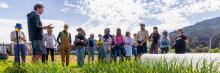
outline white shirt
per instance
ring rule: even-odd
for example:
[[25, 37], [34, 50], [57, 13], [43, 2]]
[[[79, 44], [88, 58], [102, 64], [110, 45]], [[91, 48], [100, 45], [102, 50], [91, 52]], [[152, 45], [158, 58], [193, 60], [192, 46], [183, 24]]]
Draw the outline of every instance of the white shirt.
[[[11, 38], [12, 39], [16, 39], [16, 31], [12, 31], [10, 36]], [[18, 32], [18, 37], [22, 37], [25, 38], [25, 34], [21, 31]], [[18, 38], [19, 44], [25, 44], [27, 43], [23, 40], [19, 38]], [[17, 44], [17, 41], [15, 40], [11, 41], [15, 44]]]

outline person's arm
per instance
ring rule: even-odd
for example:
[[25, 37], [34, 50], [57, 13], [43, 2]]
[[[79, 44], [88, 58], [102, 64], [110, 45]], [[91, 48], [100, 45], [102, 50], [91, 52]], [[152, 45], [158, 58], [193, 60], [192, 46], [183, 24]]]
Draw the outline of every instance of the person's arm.
[[53, 34], [53, 38], [55, 42], [55, 46], [58, 44], [55, 36]]
[[60, 39], [61, 35], [61, 31], [58, 35], [57, 39], [57, 43], [60, 45], [61, 44]]
[[69, 32], [69, 39], [70, 45], [72, 43], [71, 34]]
[[13, 32], [11, 32], [10, 36], [11, 42], [15, 42], [15, 37], [13, 36]]
[[24, 37], [21, 37], [22, 40], [26, 42], [27, 40], [25, 34], [22, 32], [21, 32], [23, 36]]
[[185, 45], [185, 46], [189, 46], [188, 45], [189, 42], [187, 37], [185, 36], [184, 35]]
[[34, 28], [32, 29], [35, 29], [40, 30], [45, 29], [53, 25], [51, 24], [46, 26], [42, 26], [42, 21], [41, 23], [40, 16], [39, 15], [35, 15], [35, 17], [33, 19], [33, 24], [34, 22], [33, 26]]
[[77, 34], [75, 37], [74, 44], [81, 42], [80, 41], [80, 40], [77, 36]]

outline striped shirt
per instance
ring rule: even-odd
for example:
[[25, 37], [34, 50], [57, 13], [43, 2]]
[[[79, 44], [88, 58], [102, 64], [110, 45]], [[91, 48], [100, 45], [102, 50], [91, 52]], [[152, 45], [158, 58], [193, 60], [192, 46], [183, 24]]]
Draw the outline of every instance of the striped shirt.
[[54, 35], [53, 34], [49, 34], [47, 33], [45, 34], [44, 35], [44, 41], [47, 49], [48, 48], [55, 48], [56, 46], [55, 47], [56, 43], [56, 39]]

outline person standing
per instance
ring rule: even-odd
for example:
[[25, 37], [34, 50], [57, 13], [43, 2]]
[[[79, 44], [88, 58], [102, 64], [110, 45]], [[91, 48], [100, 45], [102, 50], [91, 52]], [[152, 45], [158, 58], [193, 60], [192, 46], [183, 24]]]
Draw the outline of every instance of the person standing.
[[112, 61], [111, 60], [111, 50], [112, 46], [111, 48], [112, 41], [113, 41], [109, 31], [107, 30], [109, 29], [105, 29], [103, 39], [102, 37], [103, 47], [105, 51], [106, 56], [105, 60], [108, 62]]
[[126, 58], [129, 62], [130, 61], [132, 54], [132, 48], [133, 40], [130, 35], [130, 32], [126, 32], [125, 36], [126, 34], [125, 39], [125, 43], [124, 47], [126, 52]]
[[158, 31], [158, 28], [157, 27], [153, 27], [153, 32], [150, 36], [149, 38], [152, 42], [150, 50], [150, 54], [158, 54], [158, 50], [159, 44], [160, 35]]
[[170, 39], [167, 31], [165, 30], [163, 33], [163, 35], [160, 41], [161, 47], [160, 45], [161, 53], [161, 54], [165, 54], [169, 52]]
[[186, 48], [188, 43], [188, 39], [184, 34], [183, 30], [182, 29], [178, 29], [177, 32], [178, 33], [176, 38], [175, 41], [175, 45], [174, 46], [176, 55], [177, 54], [184, 54], [186, 52]]
[[91, 60], [92, 64], [94, 63], [94, 56], [96, 45], [96, 40], [94, 38], [94, 34], [91, 34], [89, 38], [88, 39], [87, 44], [88, 42], [87, 46], [88, 56], [88, 60], [89, 64]]
[[62, 64], [64, 67], [65, 65], [64, 64], [66, 63], [66, 66], [70, 65], [69, 64], [70, 52], [71, 48], [71, 44], [72, 38], [71, 40], [71, 35], [68, 31], [69, 26], [67, 25], [69, 24], [65, 24], [64, 26], [64, 30], [59, 33], [57, 39], [57, 41], [60, 46], [61, 58]]
[[138, 57], [138, 51], [137, 44], [138, 46], [137, 39], [137, 34], [133, 34], [133, 38], [134, 36], [132, 44], [133, 46], [133, 50], [132, 52], [134, 55], [136, 61]]
[[149, 37], [149, 33], [148, 32], [145, 28], [145, 24], [140, 24], [141, 29], [138, 33], [137, 36], [138, 50], [138, 55], [139, 59], [140, 57], [143, 53], [147, 53], [147, 42]]
[[20, 65], [20, 54], [21, 52], [22, 63], [25, 63], [26, 61], [26, 49], [27, 49], [25, 44], [26, 44], [27, 39], [26, 38], [24, 32], [21, 31], [22, 27], [22, 24], [18, 23], [16, 23], [15, 30], [16, 31], [12, 31], [10, 36], [11, 40], [11, 42], [15, 43], [14, 44], [14, 57], [15, 55], [14, 60], [14, 64], [15, 64], [19, 63]]
[[122, 62], [125, 60], [123, 60], [124, 46], [125, 42], [124, 37], [121, 33], [121, 29], [119, 28], [117, 28], [116, 35], [114, 41], [116, 46], [115, 49], [114, 61], [116, 64], [117, 58], [118, 55], [120, 58], [121, 63]]
[[42, 26], [42, 22], [41, 21], [40, 16], [44, 11], [44, 6], [41, 4], [36, 4], [34, 7], [34, 11], [31, 12], [27, 14], [27, 19], [29, 36], [29, 41], [31, 41], [33, 52], [33, 62], [38, 62], [41, 58], [43, 63], [44, 61], [45, 63], [45, 56], [41, 56], [43, 55], [46, 55], [46, 51], [45, 46], [43, 40], [43, 29], [45, 29], [51, 26], [51, 25], [46, 26]]
[[44, 34], [44, 40], [46, 47], [47, 54], [46, 55], [46, 61], [48, 61], [48, 56], [50, 52], [51, 55], [51, 61], [54, 62], [54, 54], [56, 46], [56, 39], [53, 33], [53, 30], [51, 30], [55, 27], [49, 27], [51, 28], [47, 28], [47, 32], [48, 33]]
[[98, 58], [99, 62], [104, 62], [104, 58], [106, 57], [105, 51], [103, 47], [102, 36], [100, 33], [98, 36], [99, 40], [98, 38], [97, 43], [98, 54]]
[[84, 65], [84, 55], [85, 49], [87, 42], [86, 38], [85, 37], [86, 35], [83, 29], [82, 28], [78, 28], [77, 31], [78, 33], [75, 37], [75, 39], [74, 44], [76, 48], [77, 62], [78, 66], [81, 67]]

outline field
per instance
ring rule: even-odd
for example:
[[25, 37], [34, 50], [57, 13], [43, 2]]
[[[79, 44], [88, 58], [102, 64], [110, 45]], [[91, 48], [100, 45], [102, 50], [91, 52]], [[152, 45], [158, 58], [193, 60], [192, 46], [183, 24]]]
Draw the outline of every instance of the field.
[[[189, 61], [183, 60], [181, 61], [177, 59], [168, 60], [163, 58], [159, 59], [160, 60], [147, 59], [144, 61], [134, 61], [136, 60], [121, 62], [123, 63], [117, 62], [119, 63], [105, 63], [107, 62], [102, 63], [88, 64], [86, 60], [85, 64], [86, 63], [84, 67], [81, 68], [77, 66], [76, 57], [77, 56], [71, 55], [71, 57], [70, 66], [66, 67], [62, 67], [59, 54], [55, 56], [56, 62], [54, 63], [50, 62], [46, 64], [38, 63], [31, 63], [31, 56], [27, 56], [27, 62], [26, 64], [18, 65], [13, 65], [13, 56], [9, 56], [9, 57], [5, 64], [2, 60], [0, 63], [0, 73], [220, 73], [219, 70], [219, 66], [220, 64], [215, 62], [215, 61], [210, 62], [204, 59], [205, 60], [202, 60], [198, 63], [193, 64], [193, 61]], [[87, 60], [87, 58], [84, 59]], [[96, 60], [97, 62], [97, 57]]]

